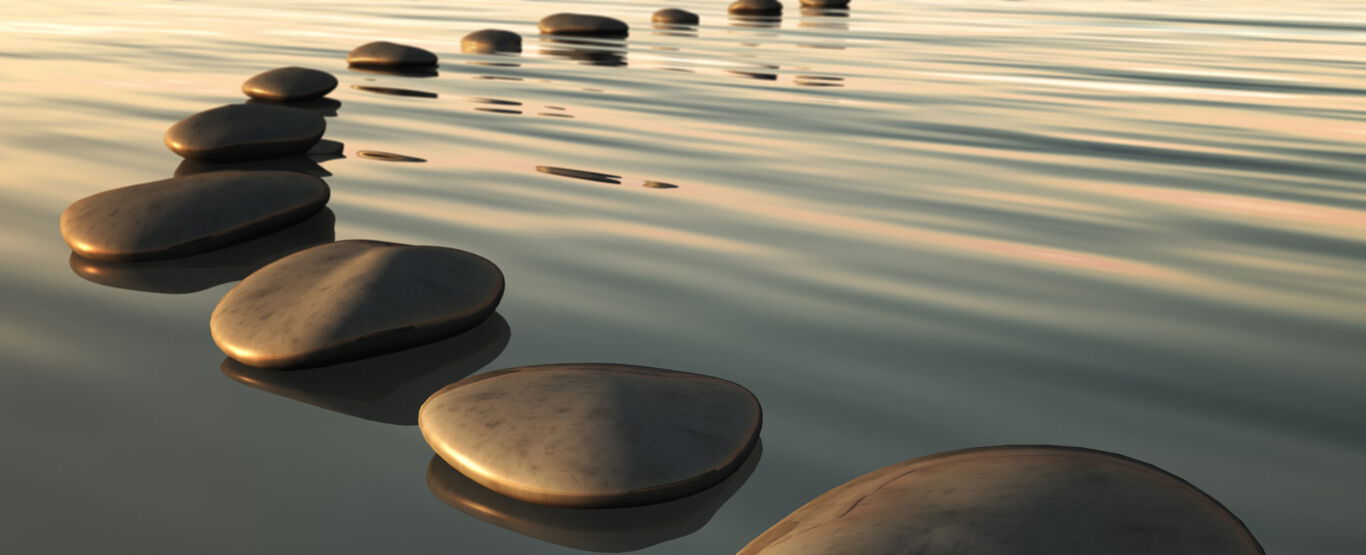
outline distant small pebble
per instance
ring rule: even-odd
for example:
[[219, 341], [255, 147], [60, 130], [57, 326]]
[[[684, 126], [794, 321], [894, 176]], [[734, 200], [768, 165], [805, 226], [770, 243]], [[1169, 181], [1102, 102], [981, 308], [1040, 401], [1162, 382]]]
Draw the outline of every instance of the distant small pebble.
[[434, 53], [421, 48], [384, 41], [375, 41], [357, 47], [350, 52], [347, 59], [348, 64], [365, 67], [420, 67], [437, 65], [438, 59]]
[[800, 0], [803, 6], [812, 7], [835, 8], [842, 7], [846, 7], [850, 4], [850, 0]]
[[500, 52], [511, 53], [520, 53], [522, 49], [522, 38], [518, 33], [497, 29], [484, 29], [467, 34], [461, 41], [461, 49], [463, 53], [482, 54], [491, 54]]
[[417, 163], [426, 162], [426, 159], [400, 154], [381, 151], [367, 150], [361, 150], [356, 153], [359, 158], [390, 162], [402, 162]]
[[288, 107], [260, 104], [233, 104], [219, 107], [194, 114], [173, 125], [165, 134], [164, 143], [174, 152], [180, 156], [206, 162], [234, 162], [270, 158], [304, 153], [320, 140], [326, 128], [325, 118], [312, 111]]
[[783, 8], [782, 4], [777, 0], [737, 0], [729, 5], [728, 12], [734, 14], [742, 14], [767, 15], [780, 14]]
[[675, 8], [665, 8], [654, 12], [652, 16], [652, 22], [659, 24], [695, 25], [699, 23], [699, 16], [692, 12]]
[[627, 36], [629, 32], [629, 26], [623, 21], [608, 17], [584, 14], [564, 13], [557, 13], [541, 19], [538, 26], [541, 33], [546, 34], [592, 36], [623, 37]]
[[258, 74], [243, 82], [242, 91], [251, 98], [277, 102], [300, 102], [321, 98], [335, 89], [338, 84], [337, 79], [329, 73], [317, 70], [299, 67], [283, 67]]

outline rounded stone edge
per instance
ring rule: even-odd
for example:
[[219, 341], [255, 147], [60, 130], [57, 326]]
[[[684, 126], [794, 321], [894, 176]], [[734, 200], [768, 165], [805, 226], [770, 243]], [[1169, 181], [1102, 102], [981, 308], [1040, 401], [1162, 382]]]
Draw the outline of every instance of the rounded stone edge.
[[[347, 57], [348, 66], [363, 68], [383, 69], [387, 68], [420, 69], [439, 67], [439, 56], [430, 50], [410, 45], [388, 41], [372, 41], [356, 47], [349, 51]], [[397, 62], [389, 62], [363, 58], [355, 59], [356, 51], [373, 44], [390, 44], [427, 53], [431, 56], [431, 61]]]
[[[242, 93], [250, 98], [270, 102], [284, 103], [301, 102], [322, 98], [334, 91], [339, 84], [338, 79], [329, 72], [298, 66], [287, 66], [261, 72], [245, 80], [241, 87]], [[331, 85], [327, 87], [320, 93], [298, 96], [280, 95], [256, 89], [251, 86], [251, 82], [262, 75], [286, 69], [296, 69], [313, 71], [331, 78]]]
[[[200, 111], [185, 117], [173, 124], [163, 135], [163, 143], [170, 150], [183, 158], [204, 162], [219, 163], [252, 161], [277, 158], [305, 153], [321, 140], [327, 129], [326, 118], [309, 110], [293, 107], [264, 104], [230, 104]], [[175, 130], [186, 121], [198, 115], [231, 106], [253, 106], [261, 108], [296, 110], [313, 116], [320, 125], [318, 132], [301, 140], [300, 144], [308, 144], [304, 147], [287, 151], [275, 151], [273, 146], [281, 143], [292, 143], [294, 140], [279, 140], [259, 142], [243, 145], [233, 145], [212, 149], [202, 149], [178, 148], [172, 139]]]
[[[467, 33], [460, 41], [462, 53], [480, 54], [513, 53], [521, 53], [523, 49], [523, 39], [520, 34], [502, 29], [487, 28]], [[515, 40], [515, 47], [500, 47], [497, 43], [500, 38], [511, 41]]]
[[[546, 16], [539, 20], [537, 26], [538, 32], [544, 35], [556, 36], [618, 38], [628, 38], [630, 31], [630, 25], [622, 20], [606, 16], [600, 16], [593, 14], [584, 14], [568, 12], [561, 12]], [[618, 31], [590, 31], [586, 32], [574, 31], [558, 31], [547, 28], [547, 21], [558, 16], [567, 16], [590, 17], [608, 19], [620, 23], [624, 27]]]

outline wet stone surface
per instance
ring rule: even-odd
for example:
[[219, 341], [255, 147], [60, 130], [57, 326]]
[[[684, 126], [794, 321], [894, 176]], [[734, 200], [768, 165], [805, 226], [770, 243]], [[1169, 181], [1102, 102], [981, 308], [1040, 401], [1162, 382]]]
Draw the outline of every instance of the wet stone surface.
[[461, 41], [461, 49], [463, 53], [484, 54], [489, 54], [501, 52], [510, 53], [518, 53], [522, 51], [522, 38], [518, 33], [497, 29], [484, 29], [467, 34]]
[[183, 157], [204, 162], [234, 162], [278, 157], [305, 153], [320, 140], [327, 126], [323, 117], [312, 111], [281, 106], [258, 104], [235, 104], [215, 108], [194, 114], [173, 125], [165, 134], [164, 143], [174, 152]]
[[558, 13], [546, 17], [540, 20], [538, 27], [542, 34], [614, 37], [624, 37], [629, 34], [629, 26], [623, 21], [609, 17], [585, 14], [565, 13]]
[[365, 67], [425, 67], [437, 65], [438, 59], [435, 54], [422, 48], [385, 41], [375, 41], [354, 48], [348, 55], [347, 61], [351, 65]]
[[243, 83], [242, 88], [243, 93], [254, 99], [278, 102], [300, 102], [318, 99], [333, 91], [338, 84], [337, 78], [326, 72], [302, 67], [284, 67], [257, 74]]

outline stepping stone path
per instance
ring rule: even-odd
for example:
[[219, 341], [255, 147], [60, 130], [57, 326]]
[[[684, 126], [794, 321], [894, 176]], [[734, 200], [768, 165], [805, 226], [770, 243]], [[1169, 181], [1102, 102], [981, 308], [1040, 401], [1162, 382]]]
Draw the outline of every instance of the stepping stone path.
[[561, 35], [615, 37], [627, 37], [630, 29], [625, 22], [613, 18], [586, 14], [559, 13], [544, 17], [540, 21], [538, 27], [542, 34]]
[[277, 157], [305, 153], [320, 140], [326, 128], [323, 117], [312, 111], [281, 106], [257, 104], [235, 104], [215, 108], [194, 114], [173, 125], [165, 134], [164, 141], [171, 150], [180, 156], [205, 162], [234, 162]]
[[1190, 484], [1151, 465], [1117, 455], [1080, 448], [1045, 446], [1005, 446], [960, 450], [913, 459], [865, 474], [816, 498], [783, 519], [740, 551], [738, 555], [890, 555], [912, 553], [927, 555], [993, 554], [997, 555], [1105, 554], [1110, 555], [1263, 555], [1262, 549], [1241, 522], [1219, 503]]
[[224, 296], [211, 315], [210, 330], [215, 343], [231, 358], [251, 366], [275, 368], [317, 366], [358, 359], [422, 344], [467, 331], [485, 320], [495, 309], [504, 291], [504, 275], [491, 261], [464, 251], [442, 247], [405, 245], [375, 241], [349, 240], [306, 249], [273, 262], [247, 277]]
[[128, 186], [95, 194], [75, 202], [62, 213], [60, 224], [62, 236], [74, 252], [85, 258], [108, 261], [135, 261], [179, 257], [212, 250], [263, 235], [305, 219], [322, 209], [329, 199], [330, 189], [321, 179], [300, 173], [277, 171], [219, 171]]
[[434, 53], [421, 48], [384, 41], [377, 41], [358, 46], [349, 53], [347, 60], [350, 65], [365, 67], [422, 67], [435, 66], [439, 60]]
[[778, 0], [737, 0], [728, 6], [728, 10], [730, 14], [751, 15], [772, 15], [781, 14], [783, 6]]
[[312, 69], [297, 67], [286, 67], [268, 71], [255, 75], [243, 83], [242, 92], [251, 98], [275, 102], [301, 102], [321, 98], [335, 89], [338, 84], [337, 79], [329, 73]]
[[491, 54], [500, 52], [513, 53], [520, 53], [522, 49], [522, 37], [516, 33], [497, 29], [485, 29], [470, 33], [461, 39], [461, 49], [463, 53], [482, 54]]
[[700, 20], [697, 14], [685, 10], [674, 8], [665, 8], [657, 11], [652, 14], [652, 22], [658, 24], [685, 25], [697, 25]]
[[421, 408], [418, 424], [428, 444], [452, 467], [489, 489], [530, 503], [589, 508], [641, 505], [679, 498], [708, 488], [730, 475], [743, 461], [757, 441], [762, 419], [759, 401], [746, 389], [729, 381], [702, 375], [636, 366], [605, 364], [565, 364], [514, 368], [470, 377], [436, 392]]

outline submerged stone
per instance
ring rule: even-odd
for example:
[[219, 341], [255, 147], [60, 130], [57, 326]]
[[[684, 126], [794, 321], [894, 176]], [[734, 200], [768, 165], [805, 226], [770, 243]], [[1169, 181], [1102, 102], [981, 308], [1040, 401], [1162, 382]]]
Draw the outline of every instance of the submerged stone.
[[326, 72], [302, 67], [284, 67], [257, 74], [243, 83], [242, 92], [251, 98], [277, 102], [301, 102], [321, 98], [335, 89], [338, 84], [337, 78]]
[[327, 185], [318, 178], [300, 173], [277, 171], [219, 171], [128, 186], [95, 194], [75, 202], [62, 212], [60, 225], [62, 236], [75, 253], [87, 259], [110, 261], [134, 261], [179, 257], [212, 250], [260, 236], [303, 220], [322, 209], [331, 194]]
[[696, 25], [700, 22], [698, 15], [690, 11], [674, 8], [667, 8], [658, 10], [652, 14], [652, 22], [658, 24], [691, 25]]
[[1113, 454], [1079, 448], [1044, 446], [1002, 446], [953, 451], [914, 459], [879, 469], [828, 491], [787, 516], [740, 551], [740, 555], [811, 555], [837, 553], [852, 555], [888, 555], [910, 553], [929, 555], [991, 554], [996, 555], [1107, 554], [1114, 555], [1262, 555], [1261, 547], [1241, 522], [1214, 499], [1179, 478], [1146, 463]]
[[729, 13], [736, 14], [755, 14], [764, 15], [781, 14], [783, 6], [778, 0], [736, 0], [728, 6]]
[[418, 67], [433, 66], [437, 64], [438, 58], [434, 53], [421, 48], [384, 41], [375, 41], [357, 47], [349, 53], [347, 60], [350, 65], [366, 67]]
[[802, 5], [807, 7], [828, 8], [837, 8], [846, 7], [850, 4], [850, 0], [800, 0]]
[[566, 13], [559, 13], [544, 17], [540, 21], [538, 27], [542, 34], [617, 37], [624, 37], [629, 34], [629, 26], [623, 21], [608, 17], [584, 14]]
[[518, 33], [497, 29], [483, 29], [466, 35], [461, 41], [461, 48], [463, 53], [490, 54], [500, 52], [518, 53], [522, 51], [522, 38]]
[[169, 128], [164, 137], [165, 145], [180, 156], [206, 162], [233, 162], [277, 157], [305, 153], [321, 138], [326, 128], [323, 117], [311, 111], [287, 107], [258, 104], [234, 104], [211, 109], [191, 115]]
[[513, 368], [472, 377], [439, 390], [421, 408], [418, 424], [428, 444], [451, 466], [483, 486], [513, 498], [537, 504], [588, 508], [628, 506], [662, 502], [696, 493], [718, 483], [735, 470], [754, 446], [761, 426], [761, 407], [751, 392], [732, 382], [703, 375], [636, 366], [605, 364], [566, 364]]
[[363, 358], [422, 344], [464, 332], [484, 321], [495, 309], [505, 288], [502, 273], [492, 262], [468, 252], [442, 247], [405, 245], [375, 241], [348, 240], [310, 248], [275, 261], [247, 277], [224, 296], [211, 315], [210, 330], [215, 343], [231, 358], [251, 366], [275, 368], [317, 366]]

